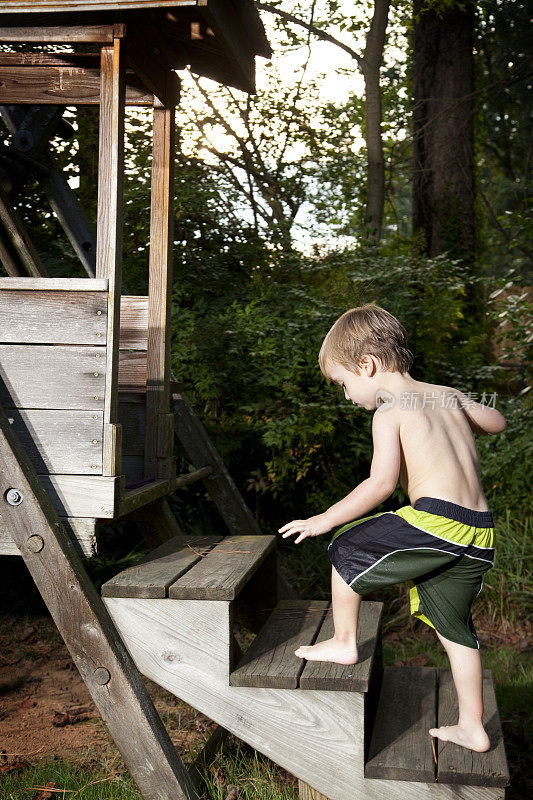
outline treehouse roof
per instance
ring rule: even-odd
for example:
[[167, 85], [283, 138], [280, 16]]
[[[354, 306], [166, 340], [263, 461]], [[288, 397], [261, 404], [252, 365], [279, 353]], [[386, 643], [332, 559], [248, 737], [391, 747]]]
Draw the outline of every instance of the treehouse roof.
[[270, 57], [272, 53], [260, 18], [253, 0], [121, 0], [0, 0], [0, 41], [14, 41], [12, 29], [32, 29], [31, 37], [23, 40], [39, 44], [38, 28], [78, 27], [124, 23], [127, 30], [152, 31], [159, 40], [169, 66], [174, 69], [181, 69], [188, 65], [195, 73], [247, 91], [255, 91], [255, 55]]

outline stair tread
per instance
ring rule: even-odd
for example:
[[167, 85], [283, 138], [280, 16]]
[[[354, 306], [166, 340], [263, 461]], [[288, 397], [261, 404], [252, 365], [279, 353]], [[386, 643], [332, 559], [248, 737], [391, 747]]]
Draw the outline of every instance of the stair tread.
[[290, 600], [280, 601], [234, 670], [229, 675], [229, 686], [265, 687], [272, 688], [297, 688], [299, 676], [304, 667], [305, 661], [293, 653], [299, 645], [312, 644], [322, 622], [323, 615], [327, 610], [329, 601]]
[[236, 667], [230, 674], [229, 685], [256, 687], [313, 689], [367, 692], [378, 637], [383, 603], [363, 601], [360, 609], [358, 631], [361, 659], [357, 664], [345, 665], [329, 662], [306, 661], [293, 653], [300, 646], [313, 644], [333, 635], [332, 612], [329, 601], [285, 600], [278, 604]]
[[[364, 600], [361, 604], [358, 621], [357, 634], [358, 660], [356, 664], [345, 665], [333, 662], [306, 660], [299, 682], [300, 688], [307, 689], [340, 690], [356, 692], [368, 692], [371, 671], [379, 636], [383, 606], [382, 602]], [[334, 625], [331, 607], [324, 618], [315, 643], [324, 641], [334, 636]]]
[[365, 771], [365, 778], [430, 782], [434, 782], [436, 765], [430, 736], [428, 730], [436, 725], [437, 673], [435, 667], [385, 666], [383, 670], [383, 678]]
[[195, 564], [200, 561], [207, 551], [218, 543], [222, 537], [218, 536], [192, 536], [186, 537], [176, 536], [146, 555], [136, 564], [122, 571], [103, 584], [101, 588], [101, 596], [109, 597], [164, 598], [168, 596], [168, 587]]
[[[491, 670], [483, 669], [483, 722], [491, 743], [491, 749], [483, 753], [479, 753], [450, 742], [436, 740], [438, 765], [438, 783], [449, 783], [467, 785], [502, 787], [508, 785], [510, 779], [492, 674]], [[438, 701], [438, 726], [458, 724], [458, 708], [457, 697], [450, 669], [440, 669], [439, 674]]]
[[168, 593], [169, 598], [178, 599], [232, 600], [276, 545], [276, 535], [246, 535], [225, 537], [203, 557], [169, 586]]

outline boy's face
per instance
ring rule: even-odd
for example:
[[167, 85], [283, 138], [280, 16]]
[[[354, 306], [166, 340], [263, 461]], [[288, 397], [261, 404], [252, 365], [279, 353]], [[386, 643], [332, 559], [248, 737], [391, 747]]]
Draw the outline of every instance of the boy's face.
[[[362, 365], [361, 371], [359, 375], [334, 362], [328, 362], [327, 375], [336, 383], [343, 387], [346, 399], [350, 401], [357, 406], [366, 408], [367, 410], [376, 409], [375, 386], [371, 378], [367, 373], [366, 362]], [[373, 371], [370, 364], [370, 372]], [[369, 357], [365, 355], [365, 360]]]

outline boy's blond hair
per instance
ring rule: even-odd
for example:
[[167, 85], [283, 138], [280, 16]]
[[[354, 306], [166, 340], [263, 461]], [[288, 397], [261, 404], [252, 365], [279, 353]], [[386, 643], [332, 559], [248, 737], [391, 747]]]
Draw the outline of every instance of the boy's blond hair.
[[326, 362], [334, 362], [359, 375], [359, 362], [365, 354], [373, 355], [379, 359], [383, 370], [405, 372], [409, 370], [413, 362], [413, 354], [407, 347], [407, 333], [399, 321], [388, 311], [374, 303], [367, 303], [343, 313], [333, 325], [324, 338], [318, 357], [320, 369], [327, 379]]

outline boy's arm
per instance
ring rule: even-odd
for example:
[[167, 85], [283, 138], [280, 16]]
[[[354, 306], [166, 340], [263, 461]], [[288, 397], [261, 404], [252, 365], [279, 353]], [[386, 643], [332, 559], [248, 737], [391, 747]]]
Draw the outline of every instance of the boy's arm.
[[455, 390], [459, 400], [459, 405], [465, 413], [471, 429], [473, 433], [494, 435], [503, 431], [506, 427], [506, 421], [502, 414], [494, 408], [477, 402], [470, 399], [461, 391]]
[[376, 506], [390, 495], [396, 487], [398, 480], [400, 468], [400, 453], [399, 420], [397, 414], [391, 413], [391, 408], [381, 412], [378, 407], [373, 416], [372, 424], [373, 446], [373, 454], [370, 472], [370, 477], [363, 481], [349, 494], [326, 511], [325, 515], [333, 528], [362, 516]]

